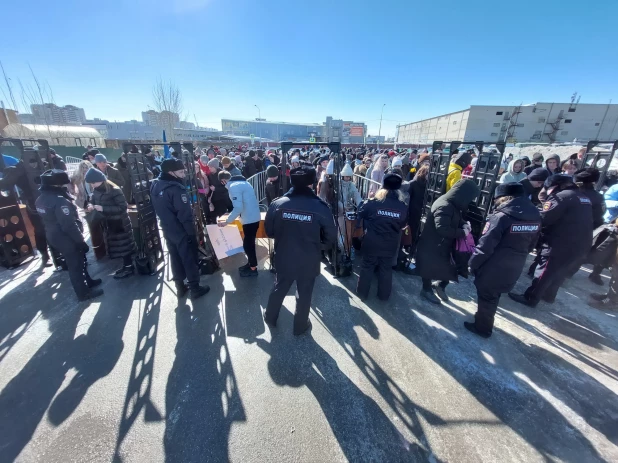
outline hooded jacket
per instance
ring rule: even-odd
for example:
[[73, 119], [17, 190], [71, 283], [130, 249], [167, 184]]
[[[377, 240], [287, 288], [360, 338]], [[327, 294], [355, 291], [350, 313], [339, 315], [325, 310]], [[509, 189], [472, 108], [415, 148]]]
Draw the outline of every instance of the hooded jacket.
[[239, 215], [243, 225], [259, 222], [261, 218], [260, 213], [259, 206], [256, 195], [252, 186], [243, 176], [233, 176], [225, 186], [228, 190], [230, 199], [233, 205], [233, 209], [227, 218], [226, 223], [233, 223]]
[[[500, 180], [503, 183], [515, 182], [519, 182], [528, 176], [525, 174], [524, 169], [525, 164], [523, 160], [514, 160], [509, 163], [507, 172], [503, 174]], [[515, 164], [520, 163], [521, 167], [519, 174], [514, 171]]]
[[434, 202], [428, 215], [418, 245], [416, 257], [416, 263], [419, 275], [423, 278], [434, 280], [446, 281], [450, 280], [457, 281], [457, 272], [455, 267], [451, 262], [451, 252], [456, 239], [465, 236], [463, 229], [463, 215], [470, 203], [476, 199], [480, 190], [473, 180], [460, 180], [448, 192], [440, 197]]
[[[560, 174], [562, 171], [560, 166], [561, 162], [559, 155], [555, 154], [550, 156], [545, 160], [545, 167], [550, 173], [550, 175], [556, 174]], [[557, 167], [553, 171], [548, 168], [547, 163], [547, 162], [552, 159], [556, 160], [557, 164]]]
[[469, 264], [475, 277], [475, 284], [479, 290], [484, 290], [496, 293], [505, 293], [511, 291], [515, 285], [523, 269], [528, 254], [535, 246], [541, 231], [541, 217], [538, 210], [526, 196], [515, 198], [507, 203], [500, 206], [488, 217], [484, 230]]
[[466, 152], [461, 152], [454, 155], [451, 159], [448, 169], [446, 184], [446, 193], [461, 179], [462, 175], [463, 168], [468, 165], [471, 161], [471, 154]]

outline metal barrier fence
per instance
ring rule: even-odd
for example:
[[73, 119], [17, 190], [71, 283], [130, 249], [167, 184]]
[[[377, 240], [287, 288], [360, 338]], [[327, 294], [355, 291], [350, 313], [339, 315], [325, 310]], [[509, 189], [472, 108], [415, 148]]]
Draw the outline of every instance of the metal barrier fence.
[[80, 158], [69, 156], [65, 156], [65, 163], [67, 168], [67, 172], [70, 177], [77, 169], [82, 159]]
[[369, 199], [369, 193], [373, 191], [374, 195], [376, 191], [380, 189], [382, 185], [380, 183], [357, 174], [354, 174], [354, 181], [357, 188], [360, 194], [363, 199]]
[[246, 182], [249, 182], [253, 188], [257, 198], [259, 204], [266, 204], [266, 200], [265, 189], [267, 178], [266, 171], [262, 171], [248, 178]]

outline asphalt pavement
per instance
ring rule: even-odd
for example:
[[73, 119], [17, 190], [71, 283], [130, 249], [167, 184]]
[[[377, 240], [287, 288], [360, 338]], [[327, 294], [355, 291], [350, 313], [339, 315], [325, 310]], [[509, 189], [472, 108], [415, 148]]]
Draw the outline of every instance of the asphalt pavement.
[[[212, 288], [209, 294], [195, 302], [177, 299], [166, 267], [155, 276], [136, 276], [117, 282], [110, 277], [119, 262], [97, 261], [90, 255], [92, 276], [104, 278], [105, 295], [91, 303], [77, 303], [66, 272], [40, 271], [37, 260], [13, 270], [0, 270], [0, 462], [339, 462], [455, 462], [618, 461], [618, 310], [601, 311], [585, 305], [586, 296], [595, 289], [583, 269], [560, 291], [556, 303], [531, 309], [502, 298], [492, 339], [477, 338], [463, 328], [463, 320], [472, 320], [476, 299], [471, 280], [448, 286], [451, 302], [437, 307], [419, 299], [420, 279], [396, 273], [390, 302], [380, 302], [375, 296], [375, 280], [370, 299], [362, 303], [353, 292], [357, 277], [334, 279], [325, 269], [315, 284], [311, 317], [313, 328], [309, 335], [293, 337], [294, 287], [286, 299], [276, 329], [267, 329], [261, 317], [275, 275], [265, 270], [256, 278], [240, 278], [237, 268], [245, 262], [241, 255], [225, 259], [222, 270], [201, 280]], [[522, 291], [530, 281], [524, 274], [517, 285]], [[266, 250], [262, 243], [258, 249], [264, 266]]]

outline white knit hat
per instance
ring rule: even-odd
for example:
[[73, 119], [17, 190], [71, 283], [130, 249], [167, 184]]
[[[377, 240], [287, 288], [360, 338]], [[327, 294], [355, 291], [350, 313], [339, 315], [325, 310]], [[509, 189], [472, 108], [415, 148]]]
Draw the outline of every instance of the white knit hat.
[[334, 173], [334, 160], [331, 159], [328, 164], [326, 170], [326, 174], [331, 175], [335, 174]]
[[402, 159], [398, 157], [395, 157], [392, 162], [392, 167], [394, 168], [403, 166], [402, 165]]
[[351, 177], [354, 175], [351, 166], [348, 164], [347, 163], [341, 171], [341, 176], [346, 176]]

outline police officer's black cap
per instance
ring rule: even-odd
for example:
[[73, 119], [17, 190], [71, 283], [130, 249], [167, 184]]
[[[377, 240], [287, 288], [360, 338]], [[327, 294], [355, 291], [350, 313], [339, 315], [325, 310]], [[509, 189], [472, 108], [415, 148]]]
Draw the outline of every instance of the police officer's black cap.
[[569, 184], [573, 184], [573, 179], [569, 176], [561, 174], [554, 174], [547, 178], [543, 186], [547, 189], [557, 186], [567, 185]]
[[515, 182], [507, 182], [509, 183], [504, 183], [497, 186], [494, 197], [496, 199], [506, 196], [520, 197], [525, 195], [525, 191], [524, 187], [521, 183]]
[[182, 170], [184, 170], [184, 165], [181, 160], [177, 159], [170, 158], [164, 160], [161, 165], [161, 169], [163, 173], [167, 173]]
[[301, 166], [290, 171], [290, 178], [291, 182], [294, 187], [307, 187], [315, 183], [316, 177], [316, 170], [311, 166], [305, 165], [301, 165]]
[[531, 181], [542, 181], [544, 182], [549, 176], [550, 175], [548, 170], [542, 167], [540, 167], [531, 171], [527, 178]]
[[391, 173], [387, 174], [386, 174], [383, 180], [383, 187], [388, 190], [398, 190], [401, 186], [403, 181], [401, 176], [397, 174]]
[[575, 182], [588, 183], [595, 183], [599, 181], [600, 177], [600, 173], [598, 169], [594, 168], [584, 168], [586, 169], [581, 169], [575, 172], [573, 177]]
[[71, 183], [68, 174], [62, 170], [52, 169], [44, 172], [40, 177], [41, 185], [46, 186], [60, 186], [65, 185]]

